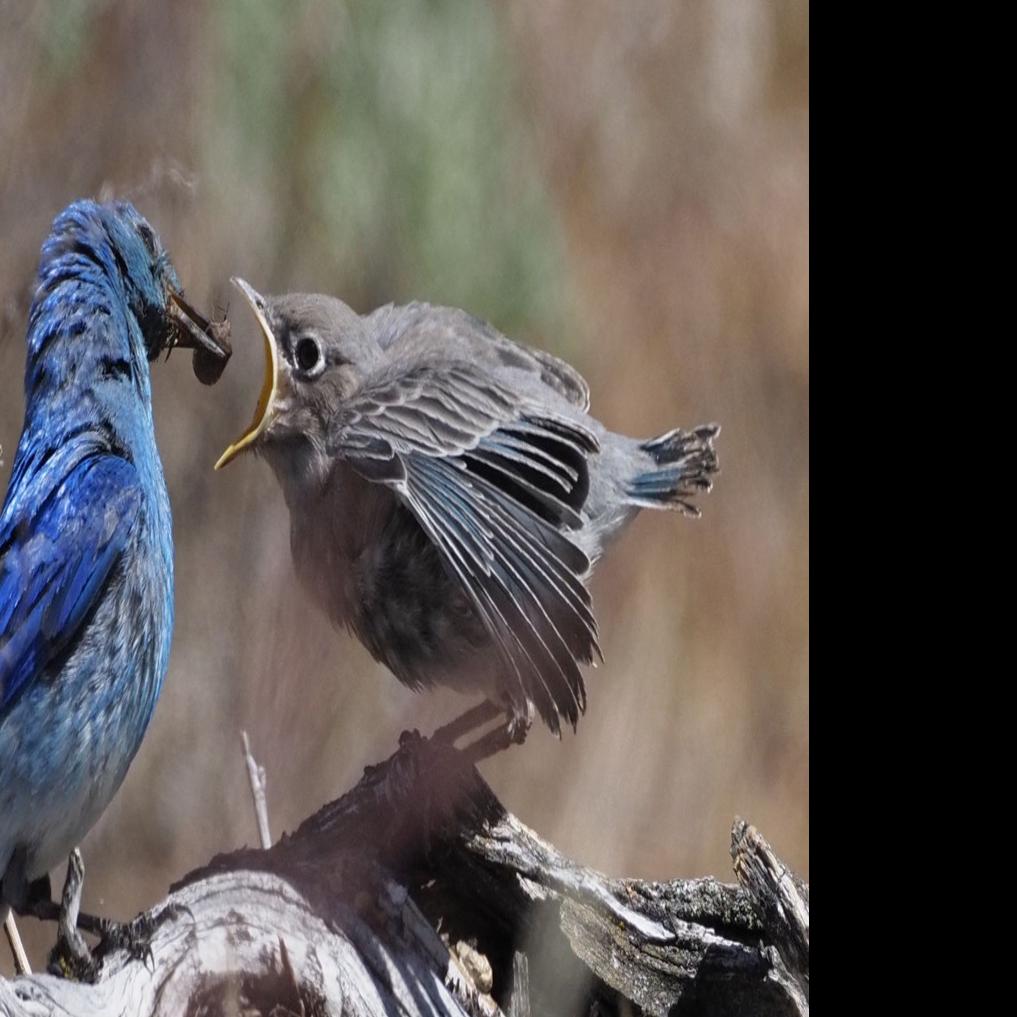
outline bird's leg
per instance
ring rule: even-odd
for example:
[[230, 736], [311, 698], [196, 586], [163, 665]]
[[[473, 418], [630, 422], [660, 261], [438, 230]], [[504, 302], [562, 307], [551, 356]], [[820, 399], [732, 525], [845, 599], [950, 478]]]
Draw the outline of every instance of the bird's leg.
[[66, 877], [59, 912], [57, 942], [50, 955], [48, 967], [51, 973], [81, 981], [92, 982], [98, 972], [98, 965], [78, 929], [81, 895], [84, 876], [84, 865], [79, 851], [76, 847], [69, 857]]
[[486, 699], [478, 705], [469, 709], [445, 725], [437, 729], [432, 736], [434, 741], [441, 741], [452, 744], [460, 738], [481, 726], [499, 717], [505, 712], [504, 708]]
[[505, 722], [466, 746], [461, 750], [471, 764], [475, 765], [481, 761], [509, 748], [513, 745], [523, 744], [533, 721], [530, 714], [522, 715], [512, 714]]
[[470, 764], [474, 765], [509, 748], [514, 743], [509, 733], [509, 725], [507, 721], [460, 750]]
[[[168, 905], [154, 916], [140, 915], [129, 923], [119, 923], [109, 919], [78, 911], [76, 921], [77, 929], [98, 937], [100, 941], [93, 952], [93, 957], [100, 959], [117, 949], [127, 949], [135, 959], [147, 958], [150, 954], [150, 941], [153, 934], [165, 921], [178, 916], [187, 910], [176, 905]], [[52, 900], [49, 876], [44, 876], [29, 885], [24, 906], [15, 909], [19, 915], [32, 917], [42, 921], [63, 921], [64, 908]]]
[[[61, 905], [53, 901], [50, 877], [48, 873], [28, 884], [26, 895], [21, 905], [14, 908], [20, 916], [31, 917], [44, 922], [59, 922], [63, 913]], [[79, 911], [77, 923], [79, 929], [91, 932], [90, 924], [99, 921]]]

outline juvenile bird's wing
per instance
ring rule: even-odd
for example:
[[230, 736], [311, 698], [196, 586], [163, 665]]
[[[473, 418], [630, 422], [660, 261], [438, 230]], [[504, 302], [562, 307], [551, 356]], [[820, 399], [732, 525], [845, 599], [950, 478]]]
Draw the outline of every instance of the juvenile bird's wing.
[[485, 368], [495, 375], [504, 370], [521, 371], [549, 388], [585, 413], [590, 407], [589, 387], [580, 373], [568, 363], [545, 351], [510, 339], [485, 321], [461, 309], [414, 302], [403, 306], [387, 305], [375, 311], [366, 319], [380, 347], [387, 350], [398, 344], [404, 347], [415, 344], [423, 346], [438, 344], [446, 354]]
[[22, 689], [34, 680], [48, 663], [66, 649], [95, 602], [126, 543], [141, 503], [141, 491], [134, 466], [117, 455], [95, 452], [82, 445], [62, 450], [29, 477], [24, 474], [0, 522], [0, 719]]
[[534, 347], [526, 347], [527, 351], [540, 363], [542, 370], [542, 380], [556, 390], [583, 412], [588, 412], [590, 405], [590, 393], [588, 384], [583, 376], [568, 363], [545, 351]]
[[597, 438], [583, 426], [529, 402], [465, 361], [418, 363], [370, 384], [338, 414], [331, 432], [330, 451], [349, 462], [364, 478], [393, 487], [441, 553], [448, 571], [458, 579], [490, 633], [517, 685], [505, 691], [521, 707], [529, 697], [554, 731], [561, 716], [574, 726], [585, 707], [585, 689], [578, 663], [588, 663], [599, 650], [589, 594], [582, 580], [591, 567], [587, 556], [569, 539], [568, 530], [583, 525], [582, 507], [589, 489], [587, 456], [598, 449]]

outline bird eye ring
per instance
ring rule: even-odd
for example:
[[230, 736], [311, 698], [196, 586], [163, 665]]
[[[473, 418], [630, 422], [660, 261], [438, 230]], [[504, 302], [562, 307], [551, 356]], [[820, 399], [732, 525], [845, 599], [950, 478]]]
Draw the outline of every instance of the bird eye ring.
[[308, 337], [304, 337], [297, 342], [294, 353], [296, 365], [303, 372], [307, 374], [317, 374], [324, 367], [324, 363], [319, 345], [315, 339]]

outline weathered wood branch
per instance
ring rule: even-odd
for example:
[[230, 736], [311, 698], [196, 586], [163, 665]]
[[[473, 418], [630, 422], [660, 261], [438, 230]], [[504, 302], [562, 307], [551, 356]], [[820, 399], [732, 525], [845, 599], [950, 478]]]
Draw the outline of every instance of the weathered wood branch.
[[267, 850], [245, 849], [217, 857], [176, 884], [162, 905], [176, 908], [154, 934], [148, 965], [119, 952], [106, 957], [97, 985], [85, 985], [38, 974], [0, 983], [0, 1015], [203, 1015], [393, 1017], [476, 1014], [533, 1017], [544, 1015], [698, 1014], [787, 1015], [808, 1013], [808, 890], [778, 860], [762, 836], [742, 821], [735, 823], [732, 850], [740, 886], [706, 879], [653, 882], [608, 878], [571, 862], [506, 811], [480, 776], [454, 749], [409, 734], [391, 758], [367, 770], [359, 784]]

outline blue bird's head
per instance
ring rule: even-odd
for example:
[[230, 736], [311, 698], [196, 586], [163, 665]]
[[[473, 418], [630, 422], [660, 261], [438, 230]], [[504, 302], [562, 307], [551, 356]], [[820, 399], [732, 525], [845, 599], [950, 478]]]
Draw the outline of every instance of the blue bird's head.
[[[88, 302], [98, 299], [85, 293], [84, 288], [105, 287], [118, 309], [127, 311], [138, 329], [128, 329], [140, 343], [133, 343], [130, 353], [152, 361], [161, 351], [179, 347], [194, 349], [198, 353], [224, 366], [230, 352], [225, 323], [212, 323], [184, 300], [179, 280], [168, 255], [150, 224], [129, 202], [99, 203], [85, 200], [72, 203], [57, 217], [42, 251], [37, 290], [30, 319], [29, 360], [47, 347], [52, 336], [43, 319], [66, 319], [69, 312], [88, 310]], [[66, 292], [66, 283], [79, 284], [77, 291]]]
[[[124, 285], [127, 303], [142, 329], [150, 359], [154, 359], [161, 351], [193, 336], [190, 326], [197, 325], [202, 333], [207, 323], [199, 316], [197, 320], [172, 313], [182, 289], [176, 272], [158, 236], [148, 222], [130, 203], [118, 202], [114, 204], [95, 206], [98, 219], [110, 241], [109, 249], [114, 258], [115, 267]], [[175, 328], [181, 335], [174, 336]]]

